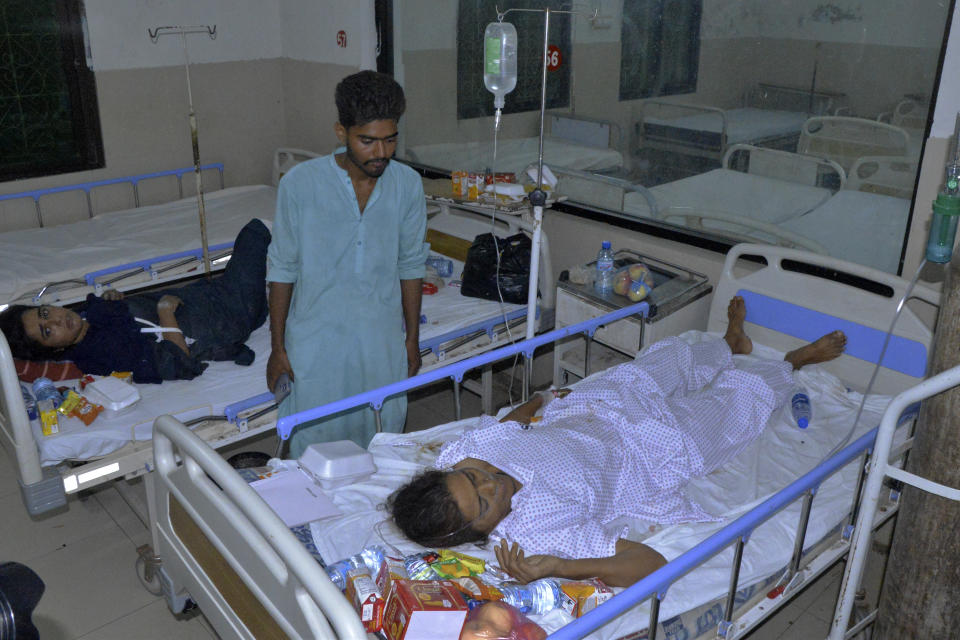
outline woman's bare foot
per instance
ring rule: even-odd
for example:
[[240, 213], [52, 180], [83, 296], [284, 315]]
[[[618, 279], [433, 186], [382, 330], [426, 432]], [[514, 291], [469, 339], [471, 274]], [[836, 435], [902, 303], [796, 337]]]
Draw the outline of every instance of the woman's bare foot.
[[784, 356], [784, 360], [791, 363], [795, 371], [806, 365], [829, 361], [838, 357], [842, 354], [845, 348], [847, 338], [842, 331], [837, 330], [823, 336], [814, 342], [790, 352]]
[[724, 339], [728, 344], [733, 354], [748, 354], [752, 352], [752, 341], [746, 334], [744, 330], [744, 324], [746, 312], [745, 304], [743, 298], [739, 296], [734, 296], [730, 301], [728, 305], [728, 327]]

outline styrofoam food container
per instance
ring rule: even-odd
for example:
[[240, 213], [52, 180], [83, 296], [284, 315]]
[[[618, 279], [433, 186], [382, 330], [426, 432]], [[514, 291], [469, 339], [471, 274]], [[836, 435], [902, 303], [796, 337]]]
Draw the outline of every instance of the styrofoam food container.
[[117, 411], [136, 403], [140, 398], [139, 392], [135, 386], [112, 376], [105, 376], [85, 386], [83, 393], [89, 401], [99, 404], [110, 410]]
[[310, 444], [304, 451], [298, 460], [301, 467], [315, 477], [324, 489], [331, 489], [363, 480], [377, 471], [372, 454], [350, 440]]

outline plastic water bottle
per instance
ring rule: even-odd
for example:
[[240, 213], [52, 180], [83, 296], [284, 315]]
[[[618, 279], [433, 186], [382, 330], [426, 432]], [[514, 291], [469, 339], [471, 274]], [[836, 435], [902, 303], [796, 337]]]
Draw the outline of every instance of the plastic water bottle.
[[36, 400], [38, 406], [43, 401], [48, 399], [52, 401], [54, 408], [58, 407], [62, 401], [62, 397], [53, 382], [49, 378], [43, 377], [39, 377], [33, 383], [33, 394]]
[[21, 383], [20, 386], [24, 403], [28, 417], [31, 421], [37, 419], [38, 415], [37, 405], [31, 392], [25, 385]]
[[596, 260], [595, 291], [599, 293], [604, 294], [610, 293], [613, 289], [614, 271], [614, 254], [609, 241], [603, 241]]
[[442, 578], [430, 565], [429, 558], [438, 558], [437, 554], [433, 552], [426, 552], [422, 553], [416, 553], [405, 557], [403, 563], [410, 580], [438, 580]]
[[791, 416], [799, 428], [806, 429], [813, 417], [812, 414], [812, 407], [808, 393], [804, 388], [797, 386], [791, 393], [789, 405]]
[[514, 26], [507, 22], [493, 22], [487, 25], [484, 35], [484, 60], [483, 64], [484, 82], [486, 89], [494, 94], [494, 107], [499, 110], [505, 105], [504, 96], [515, 88], [517, 80], [517, 32]]
[[543, 614], [560, 606], [562, 592], [558, 583], [551, 579], [540, 579], [526, 585], [514, 586], [501, 586], [497, 588], [504, 594], [503, 601], [517, 608], [524, 613]]
[[365, 548], [359, 553], [324, 567], [329, 579], [342, 591], [346, 590], [348, 573], [355, 570], [364, 570], [374, 577], [379, 571], [381, 565], [384, 561], [384, 550], [375, 544]]

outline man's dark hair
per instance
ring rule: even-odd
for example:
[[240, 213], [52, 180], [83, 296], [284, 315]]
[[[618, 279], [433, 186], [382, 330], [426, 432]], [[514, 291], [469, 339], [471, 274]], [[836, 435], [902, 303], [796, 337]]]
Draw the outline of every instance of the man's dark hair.
[[346, 77], [337, 84], [335, 91], [335, 100], [338, 112], [339, 123], [346, 128], [365, 125], [376, 120], [390, 120], [399, 121], [405, 110], [405, 99], [402, 87], [389, 75], [373, 71], [362, 71]]
[[388, 498], [387, 506], [396, 524], [408, 539], [427, 548], [450, 547], [469, 542], [485, 542], [487, 538], [486, 534], [474, 530], [464, 518], [446, 485], [446, 473], [438, 470], [428, 470], [418, 475]]
[[25, 312], [36, 307], [25, 305], [12, 305], [0, 313], [0, 328], [6, 339], [13, 357], [26, 360], [46, 360], [55, 358], [62, 350], [43, 346], [31, 339], [25, 332], [22, 317]]

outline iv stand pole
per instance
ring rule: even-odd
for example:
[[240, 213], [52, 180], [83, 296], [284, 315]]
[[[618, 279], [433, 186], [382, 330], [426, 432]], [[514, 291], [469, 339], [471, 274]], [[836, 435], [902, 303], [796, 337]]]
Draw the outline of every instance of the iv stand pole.
[[[577, 14], [577, 11], [553, 11], [548, 7], [542, 10], [534, 9], [509, 9], [501, 14], [497, 8], [498, 18], [501, 22], [505, 15], [511, 11], [543, 11], [545, 15], [542, 60], [540, 118], [537, 188], [528, 195], [533, 208], [533, 231], [527, 305], [526, 326], [526, 339], [532, 339], [535, 334], [536, 308], [542, 229], [543, 211], [548, 197], [543, 188], [543, 158], [546, 95], [549, 43], [549, 30], [551, 13], [562, 13]], [[524, 354], [524, 375], [522, 389], [522, 401], [528, 401], [533, 369], [533, 351]], [[592, 18], [596, 18], [598, 11], [595, 11]]]
[[186, 39], [186, 34], [199, 33], [205, 33], [212, 39], [216, 39], [216, 24], [212, 27], [205, 25], [200, 26], [163, 26], [153, 30], [148, 29], [148, 34], [152, 42], [156, 43], [160, 35], [179, 33], [184, 54], [187, 93], [189, 108], [189, 126], [190, 126], [199, 218], [201, 232], [202, 252], [205, 276], [209, 278], [211, 273], [205, 213], [205, 207], [199, 150], [197, 121], [193, 104], [190, 74], [190, 64]]

